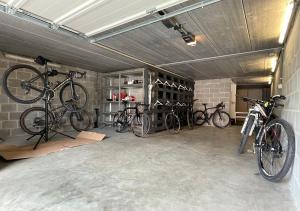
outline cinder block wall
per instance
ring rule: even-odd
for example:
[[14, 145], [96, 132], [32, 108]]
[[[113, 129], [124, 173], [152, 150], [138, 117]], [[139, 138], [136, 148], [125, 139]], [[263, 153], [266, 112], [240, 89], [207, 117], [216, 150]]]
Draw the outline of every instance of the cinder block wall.
[[[7, 97], [2, 89], [2, 77], [5, 70], [11, 66], [17, 64], [27, 64], [33, 66], [39, 70], [44, 72], [44, 67], [40, 66], [35, 63], [21, 60], [9, 59], [0, 54], [0, 138], [5, 138], [11, 136], [17, 136], [24, 135], [24, 133], [21, 129], [19, 123], [19, 118], [21, 114], [24, 110], [33, 106], [44, 106], [43, 101], [39, 101], [36, 103], [31, 105], [19, 104], [15, 102]], [[84, 72], [85, 70], [87, 73], [87, 79], [74, 79], [78, 82], [85, 86], [88, 91], [89, 97], [89, 101], [86, 110], [89, 111], [93, 118], [94, 112], [94, 108], [99, 107], [100, 103], [101, 95], [100, 97], [101, 92], [99, 87], [101, 87], [99, 83], [101, 82], [99, 74], [93, 71], [91, 71], [73, 67], [60, 65], [60, 67], [52, 67], [55, 69], [62, 72], [67, 72], [71, 70], [76, 71]], [[57, 76], [49, 79], [53, 82], [57, 81], [63, 81], [65, 76]], [[66, 117], [67, 121], [65, 125], [61, 130], [70, 130], [68, 119]], [[61, 105], [57, 96], [53, 102], [54, 106]], [[56, 92], [56, 96], [60, 95]]]
[[210, 107], [215, 106], [222, 101], [225, 103], [225, 109], [228, 113], [230, 109], [229, 106], [230, 106], [231, 92], [231, 84], [233, 83], [231, 79], [227, 78], [223, 79], [203, 80], [199, 80], [195, 81], [195, 84], [194, 99], [199, 99], [199, 100], [195, 102], [194, 107], [195, 105], [195, 109], [199, 109], [203, 110], [204, 108], [202, 104], [203, 103], [207, 103], [209, 108]]
[[[300, 16], [299, 11], [293, 27], [293, 28], [287, 42], [283, 56], [283, 63], [279, 67], [275, 74], [275, 78], [273, 86], [273, 94], [281, 94], [281, 93], [287, 97], [287, 102], [286, 100], [285, 106], [281, 114], [282, 117], [292, 124], [296, 135], [296, 153], [294, 165], [292, 171], [292, 175], [290, 179], [290, 185], [298, 210], [300, 210]], [[278, 90], [278, 85], [282, 80], [283, 88]]]

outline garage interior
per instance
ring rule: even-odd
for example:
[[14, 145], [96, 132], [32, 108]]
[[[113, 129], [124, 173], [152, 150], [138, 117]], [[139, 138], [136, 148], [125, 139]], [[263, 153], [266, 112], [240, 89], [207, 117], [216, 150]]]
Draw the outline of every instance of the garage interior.
[[[107, 138], [100, 142], [80, 146], [34, 158], [9, 161], [0, 160], [0, 210], [200, 210], [300, 210], [300, 43], [299, 0], [133, 0], [129, 2], [118, 0], [52, 0], [0, 0], [0, 149], [2, 144], [21, 146], [34, 144], [36, 140], [25, 140], [30, 136], [21, 129], [19, 119], [24, 110], [37, 106], [44, 106], [44, 101], [40, 100], [31, 104], [20, 104], [8, 97], [3, 89], [3, 76], [9, 67], [19, 64], [31, 65], [43, 73], [44, 67], [34, 62], [35, 57], [42, 56], [50, 60], [49, 67], [62, 72], [77, 71], [86, 73], [85, 79], [75, 79], [87, 89], [89, 99], [85, 108], [93, 121], [88, 131], [105, 134]], [[266, 100], [278, 93], [287, 97], [284, 108], [278, 109], [278, 115], [292, 125], [295, 135], [295, 159], [287, 175], [279, 182], [269, 182], [260, 175], [253, 147], [253, 137], [247, 142], [245, 154], [237, 154], [241, 139], [241, 128], [250, 107], [240, 99], [244, 97]], [[189, 129], [185, 123], [177, 134], [170, 134], [166, 129], [164, 119], [169, 109], [165, 109], [159, 104], [168, 102], [186, 104], [196, 98], [193, 110], [204, 110], [203, 103], [210, 107], [223, 103], [231, 118], [231, 125], [223, 130], [208, 124]], [[151, 130], [145, 138], [137, 137], [132, 132], [118, 133], [113, 125], [113, 115], [123, 108], [120, 92], [127, 92], [131, 106], [138, 102], [148, 104], [151, 115]], [[78, 134], [66, 122], [60, 129], [65, 133], [74, 136]], [[183, 86], [184, 92], [171, 90], [171, 83]], [[54, 105], [59, 104], [57, 92]], [[65, 77], [55, 77], [54, 82]], [[170, 83], [169, 89], [165, 82]]]

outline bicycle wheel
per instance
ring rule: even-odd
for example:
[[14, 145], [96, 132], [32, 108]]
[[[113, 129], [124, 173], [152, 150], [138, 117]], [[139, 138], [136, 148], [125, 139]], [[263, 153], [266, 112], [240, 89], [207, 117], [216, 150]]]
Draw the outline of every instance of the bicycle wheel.
[[275, 182], [280, 181], [288, 172], [294, 160], [295, 154], [295, 135], [291, 125], [287, 121], [278, 118], [271, 121], [267, 124], [266, 128], [262, 134], [260, 138], [258, 151], [257, 156], [259, 170], [262, 176], [266, 179], [270, 181]]
[[195, 112], [194, 113], [194, 121], [195, 125], [200, 126], [204, 124], [205, 122], [205, 115], [203, 111], [199, 110]]
[[84, 131], [88, 130], [91, 125], [91, 120], [90, 116], [87, 111], [83, 110], [82, 110], [78, 112], [71, 112], [70, 117], [70, 122], [72, 127], [76, 130], [80, 132], [80, 131]]
[[242, 132], [242, 137], [239, 148], [238, 150], [239, 154], [243, 154], [244, 152], [245, 146], [247, 142], [247, 140], [253, 126], [255, 119], [255, 117], [251, 115], [250, 115], [248, 119], [247, 124], [245, 128], [243, 134]]
[[193, 129], [194, 125], [194, 116], [193, 112], [189, 109], [187, 111], [187, 121], [189, 129]]
[[217, 111], [213, 113], [212, 121], [214, 125], [215, 126], [219, 128], [223, 128], [227, 127], [230, 123], [230, 116], [227, 112], [223, 111]]
[[41, 99], [44, 95], [45, 91], [44, 84], [45, 84], [45, 80], [42, 74], [38, 70], [31, 66], [27, 65], [16, 65], [11, 67], [4, 72], [3, 79], [3, 89], [7, 96], [13, 100], [18, 103], [27, 104], [31, 104], [36, 102]]
[[[20, 126], [23, 130], [25, 132], [31, 135], [38, 135], [43, 133], [45, 128], [45, 109], [42, 107], [33, 107], [26, 110], [21, 114], [20, 119]], [[52, 113], [50, 111], [48, 114], [48, 125], [51, 127], [54, 121], [54, 117]]]
[[146, 114], [145, 113], [143, 114], [135, 115], [131, 123], [131, 128], [134, 134], [138, 137], [142, 137], [146, 136], [149, 132], [151, 124], [150, 119], [150, 117]]
[[123, 111], [119, 111], [115, 113], [113, 117], [112, 126], [115, 127], [118, 125], [118, 122], [117, 122], [119, 118]]
[[127, 132], [129, 130], [127, 130], [129, 126], [125, 112], [122, 112], [118, 117], [117, 121], [116, 122], [116, 132], [123, 133], [123, 132]]
[[176, 115], [172, 113], [168, 113], [165, 118], [165, 125], [167, 130], [171, 133], [178, 133], [180, 130], [180, 121], [177, 115]]
[[72, 83], [69, 83], [63, 86], [60, 91], [60, 100], [63, 105], [67, 108], [70, 103], [71, 102], [76, 105], [76, 106], [78, 110], [82, 109], [86, 106], [88, 99], [88, 93], [85, 87], [82, 85], [76, 82], [73, 82], [74, 92], [73, 91], [71, 84]]

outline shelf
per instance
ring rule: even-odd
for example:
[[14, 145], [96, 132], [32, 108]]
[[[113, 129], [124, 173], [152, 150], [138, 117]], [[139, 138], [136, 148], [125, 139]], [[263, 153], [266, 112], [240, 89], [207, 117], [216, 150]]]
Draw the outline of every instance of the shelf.
[[[106, 101], [105, 100], [104, 104], [115, 103], [119, 103], [120, 102], [122, 105], [122, 101]], [[128, 103], [130, 104], [135, 103], [141, 103], [137, 101], [129, 101]]]
[[[125, 84], [120, 86], [121, 89], [128, 88], [143, 88], [143, 84]], [[105, 86], [107, 87], [103, 87], [106, 89], [119, 89], [119, 86]]]
[[112, 115], [116, 114], [116, 112], [102, 112], [103, 115]]

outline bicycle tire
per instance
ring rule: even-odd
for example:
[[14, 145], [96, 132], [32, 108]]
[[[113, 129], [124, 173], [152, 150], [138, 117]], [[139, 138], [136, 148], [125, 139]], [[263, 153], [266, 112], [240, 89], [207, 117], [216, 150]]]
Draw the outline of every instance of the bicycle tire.
[[165, 125], [167, 130], [171, 133], [178, 133], [180, 130], [180, 120], [178, 116], [172, 113], [168, 113], [165, 118]]
[[189, 129], [193, 129], [194, 127], [194, 112], [193, 114], [192, 110], [188, 109], [187, 112], [187, 121]]
[[[212, 121], [214, 125], [215, 126], [222, 129], [228, 127], [230, 123], [230, 119], [231, 119], [229, 114], [227, 112], [223, 111], [219, 111], [214, 112], [214, 113], [212, 117]], [[223, 115], [227, 116], [228, 120], [225, 125], [219, 125], [217, 122], [216, 117], [217, 119], [219, 112], [222, 116]]]
[[[40, 71], [33, 67], [32, 66], [20, 64], [21, 65], [15, 65], [11, 67], [4, 72], [2, 83], [3, 84], [2, 86], [4, 91], [8, 97], [18, 103], [27, 104], [31, 104], [36, 102], [42, 98], [44, 96], [45, 92], [45, 87], [44, 87], [40, 94], [32, 99], [27, 100], [21, 99], [16, 96], [12, 93], [11, 92], [8, 87], [8, 82], [10, 74], [14, 73], [12, 72], [19, 69], [26, 69], [30, 71], [32, 71], [38, 76], [39, 76], [42, 81], [43, 86], [44, 86], [45, 82], [45, 80], [43, 76]], [[25, 90], [23, 87], [22, 89], [25, 91]], [[25, 96], [29, 96], [27, 95], [22, 95]]]
[[250, 133], [250, 131], [254, 123], [255, 119], [255, 117], [250, 115], [246, 126], [245, 131], [242, 135], [242, 137], [238, 151], [239, 154], [243, 154], [244, 152], [245, 146], [247, 142], [248, 137]]
[[[266, 129], [262, 134], [260, 138], [259, 144], [260, 146], [258, 151], [257, 156], [258, 165], [260, 173], [263, 177], [269, 181], [274, 182], [278, 182], [282, 180], [284, 176], [286, 176], [294, 161], [295, 153], [295, 134], [293, 129], [291, 125], [286, 121], [280, 118], [278, 118], [271, 121], [267, 124]], [[267, 133], [269, 128], [275, 124], [280, 124], [284, 129], [286, 133], [288, 140], [288, 146], [287, 155], [284, 163], [282, 168], [277, 174], [272, 176], [268, 175], [264, 169], [264, 167], [261, 159], [262, 157], [262, 151], [261, 153], [262, 148], [261, 146], [263, 137], [265, 133]]]
[[[71, 112], [70, 117], [70, 121], [71, 125], [75, 130], [79, 132], [83, 131], [87, 131], [91, 125], [91, 120], [90, 116], [86, 110], [82, 110], [78, 112]], [[79, 118], [80, 118], [79, 120], [82, 125], [82, 127], [79, 127], [78, 124], [75, 123], [76, 118], [78, 122], [78, 116], [76, 115], [80, 115]], [[80, 119], [85, 116], [88, 119]]]
[[150, 118], [147, 114], [143, 113], [145, 114], [139, 114], [139, 116], [135, 115], [131, 123], [131, 128], [135, 136], [136, 135], [138, 137], [145, 137], [149, 132], [151, 124]]
[[194, 119], [195, 125], [200, 126], [202, 126], [205, 122], [205, 115], [204, 111], [200, 110], [198, 110], [194, 112]]
[[[32, 130], [26, 121], [26, 117], [32, 112], [44, 112], [45, 114], [45, 108], [41, 107], [34, 107], [27, 109], [21, 114], [20, 119], [20, 126], [23, 131], [31, 135], [39, 135], [43, 133], [44, 131], [44, 129], [41, 129], [41, 130], [37, 132]], [[47, 114], [49, 115], [49, 119], [48, 122], [50, 122], [49, 126], [50, 124], [51, 126], [51, 122], [54, 122], [54, 117], [52, 113], [50, 112]], [[34, 121], [35, 121], [35, 119], [31, 119]], [[43, 122], [39, 123], [42, 124], [42, 123]]]
[[113, 117], [112, 126], [115, 127], [117, 126], [117, 121], [119, 117], [123, 111], [117, 111], [114, 115]]
[[[81, 105], [76, 105], [77, 109], [79, 110], [85, 108], [87, 103], [89, 99], [88, 100], [89, 96], [87, 90], [84, 86], [79, 83], [75, 82], [73, 82], [74, 87], [77, 86], [81, 88], [85, 96], [85, 102]], [[68, 83], [64, 85], [61, 89], [59, 95], [60, 100], [62, 104], [63, 105], [67, 108], [68, 108], [69, 102], [67, 102], [71, 99], [65, 100], [63, 99], [64, 93], [67, 92], [67, 87], [70, 87], [70, 83]], [[73, 97], [72, 100], [74, 100]]]
[[121, 113], [118, 118], [117, 121], [117, 123], [116, 128], [117, 126], [116, 132], [121, 133], [127, 132], [127, 130], [126, 130], [129, 126], [127, 121], [126, 120], [125, 116], [125, 112], [121, 112]]

